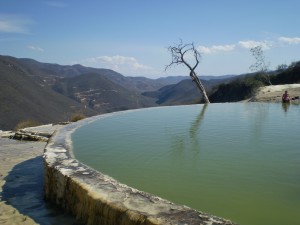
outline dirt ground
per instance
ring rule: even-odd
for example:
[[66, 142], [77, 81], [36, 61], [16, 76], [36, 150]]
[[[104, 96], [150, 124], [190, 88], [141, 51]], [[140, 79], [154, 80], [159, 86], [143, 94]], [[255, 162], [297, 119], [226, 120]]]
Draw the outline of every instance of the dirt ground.
[[[286, 85], [277, 85], [267, 86], [259, 89], [258, 91], [253, 98], [252, 98], [247, 101], [260, 102], [281, 102], [281, 98], [283, 93], [287, 90], [291, 98], [299, 97], [300, 95], [300, 84], [288, 84]], [[296, 103], [298, 102], [299, 104], [299, 100], [295, 100], [294, 102]]]

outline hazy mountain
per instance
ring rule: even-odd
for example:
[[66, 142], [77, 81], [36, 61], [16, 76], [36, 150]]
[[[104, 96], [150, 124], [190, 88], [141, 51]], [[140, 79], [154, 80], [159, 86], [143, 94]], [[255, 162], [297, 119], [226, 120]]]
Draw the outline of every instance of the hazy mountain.
[[192, 81], [187, 79], [182, 81], [177, 84], [165, 86], [157, 91], [153, 92], [144, 92], [143, 95], [146, 96], [156, 99], [156, 103], [162, 105], [173, 105], [186, 104], [190, 104], [200, 102], [200, 96], [199, 92], [196, 87], [192, 82]]
[[[0, 56], [0, 129], [11, 129], [15, 127], [18, 122], [31, 119], [44, 123], [63, 121], [69, 120], [71, 114], [80, 111], [88, 116], [106, 112], [161, 105], [172, 105], [196, 103], [201, 101], [201, 96], [195, 85], [188, 76], [184, 76], [168, 77], [156, 79], [151, 79], [143, 77], [126, 77], [112, 70], [87, 67], [79, 65], [66, 66], [55, 64], [43, 63], [30, 59], [20, 59], [8, 56]], [[217, 79], [216, 77], [206, 76], [201, 78], [208, 91], [215, 85], [231, 78], [221, 79]]]
[[227, 75], [215, 76], [211, 76], [203, 75], [205, 76], [201, 76], [199, 77], [203, 80], [226, 80], [231, 79], [237, 77], [237, 75]]
[[188, 79], [189, 79], [189, 76], [166, 76], [168, 77], [163, 77], [156, 79], [157, 81], [161, 82], [166, 85], [176, 84], [183, 80]]
[[154, 100], [143, 96], [138, 92], [134, 90], [130, 90], [124, 87], [113, 82], [105, 76], [98, 74], [91, 73], [87, 74], [83, 74], [75, 77], [61, 79], [57, 80], [52, 89], [79, 102], [92, 109], [102, 113], [135, 108], [140, 108], [144, 107], [155, 106]]
[[84, 112], [87, 115], [94, 115], [97, 113], [90, 109], [84, 109], [81, 104], [46, 87], [44, 87], [34, 81], [25, 68], [15, 63], [15, 61], [5, 57], [0, 57], [0, 129], [5, 130], [14, 128], [19, 122], [27, 120], [32, 120], [44, 123], [67, 121], [73, 113], [80, 111]]
[[8, 56], [0, 56], [0, 77], [1, 83], [0, 98], [1, 102], [0, 115], [0, 129], [13, 129], [17, 123], [26, 120], [35, 120], [42, 123], [48, 123], [68, 120], [73, 113], [80, 111], [84, 112], [86, 116], [107, 112], [152, 106], [156, 106], [154, 99], [143, 96], [141, 92], [149, 90], [156, 90], [164, 85], [154, 80], [141, 77], [133, 78], [124, 76], [112, 70], [90, 68], [79, 65], [67, 66], [63, 66], [56, 64], [43, 63], [30, 59], [19, 59]]
[[[165, 86], [162, 88], [156, 91], [150, 92], [144, 92], [143, 95], [146, 96], [151, 97], [155, 99], [157, 104], [162, 105], [172, 105], [189, 104], [193, 104], [202, 102], [202, 95], [199, 91], [194, 82], [189, 78], [184, 80], [183, 80], [176, 84]], [[225, 83], [232, 79], [231, 76], [230, 78], [224, 79], [220, 79], [202, 80], [202, 82], [208, 94], [212, 91], [213, 87], [221, 83]]]
[[[162, 82], [166, 85], [172, 84], [176, 84], [183, 80], [190, 79], [190, 76], [170, 76], [166, 77], [162, 77], [155, 80]], [[202, 78], [200, 79], [203, 80], [220, 80], [224, 79], [225, 80], [227, 79], [236, 77], [238, 75], [226, 75], [218, 76], [206, 75], [202, 75], [198, 77]]]
[[158, 80], [155, 80], [143, 77], [126, 77], [121, 74], [109, 69], [95, 68], [87, 67], [80, 65], [71, 65], [64, 66], [56, 64], [43, 63], [30, 59], [15, 59], [18, 63], [25, 67], [28, 72], [38, 80], [46, 83], [51, 86], [55, 83], [57, 79], [62, 78], [70, 78], [78, 76], [84, 74], [98, 74], [104, 76], [111, 81], [125, 88], [141, 92], [155, 90], [167, 84]]

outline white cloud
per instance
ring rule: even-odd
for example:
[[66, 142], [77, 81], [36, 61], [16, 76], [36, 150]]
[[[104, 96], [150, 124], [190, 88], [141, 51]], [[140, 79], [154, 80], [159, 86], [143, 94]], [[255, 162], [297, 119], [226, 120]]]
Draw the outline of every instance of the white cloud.
[[31, 49], [31, 50], [40, 52], [44, 52], [44, 49], [38, 46], [34, 46], [30, 45], [31, 46], [27, 46], [27, 48]]
[[133, 57], [129, 57], [117, 55], [115, 56], [102, 56], [90, 58], [83, 60], [82, 63], [83, 65], [95, 67], [101, 68], [99, 67], [111, 69], [121, 73], [125, 75], [142, 75], [144, 74], [153, 72], [153, 69], [150, 67], [142, 64], [138, 62], [138, 60]]
[[235, 50], [236, 45], [213, 45], [212, 47], [200, 46], [198, 46], [198, 51], [204, 54], [210, 54], [220, 52], [226, 52]]
[[278, 40], [280, 42], [282, 42], [290, 44], [300, 44], [300, 37], [292, 37], [294, 38], [286, 37], [279, 37]]
[[215, 51], [232, 51], [234, 50], [236, 46], [234, 45], [216, 45], [212, 46], [212, 49]]
[[208, 54], [212, 53], [211, 49], [209, 47], [203, 46], [198, 46], [197, 50], [201, 53], [204, 54]]
[[240, 41], [239, 40], [238, 45], [243, 48], [249, 49], [253, 48], [257, 46], [262, 46], [262, 48], [266, 50], [266, 49], [270, 49], [272, 47], [272, 43], [268, 41], [257, 41], [249, 40], [247, 41]]
[[273, 45], [274, 44], [270, 41], [257, 41], [249, 40], [247, 41], [240, 41], [235, 44], [218, 45], [214, 45], [210, 47], [204, 46], [198, 46], [198, 51], [203, 54], [211, 54], [223, 52], [228, 52], [236, 50], [239, 48], [246, 49], [250, 49], [257, 46], [262, 46], [263, 50], [270, 49]]
[[29, 25], [33, 23], [30, 19], [24, 16], [20, 15], [2, 14], [0, 14], [0, 33], [13, 33], [28, 34], [29, 32]]

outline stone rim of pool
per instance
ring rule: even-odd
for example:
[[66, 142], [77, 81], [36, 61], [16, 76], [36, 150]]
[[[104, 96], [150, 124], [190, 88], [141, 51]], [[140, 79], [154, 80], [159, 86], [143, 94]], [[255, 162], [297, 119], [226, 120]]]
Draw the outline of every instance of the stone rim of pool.
[[154, 225], [163, 224], [208, 224], [224, 224], [229, 225], [236, 224], [228, 220], [199, 211], [183, 205], [178, 205], [156, 196], [133, 188], [119, 182], [109, 176], [95, 170], [89, 167], [75, 159], [71, 147], [71, 134], [78, 128], [83, 125], [113, 114], [124, 113], [122, 112], [114, 112], [116, 113], [102, 115], [93, 117], [74, 123], [65, 126], [56, 131], [49, 141], [45, 149], [44, 155], [45, 171], [45, 198], [59, 205], [65, 210], [74, 214], [77, 219], [87, 224], [117, 224], [115, 225], [136, 224]]

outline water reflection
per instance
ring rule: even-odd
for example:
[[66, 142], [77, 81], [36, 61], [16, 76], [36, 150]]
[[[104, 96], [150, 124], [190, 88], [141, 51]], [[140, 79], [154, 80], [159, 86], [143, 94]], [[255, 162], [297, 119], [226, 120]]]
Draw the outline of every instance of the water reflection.
[[198, 135], [200, 131], [200, 126], [203, 121], [206, 110], [207, 110], [208, 104], [204, 104], [200, 112], [192, 124], [189, 131], [190, 135], [190, 139], [192, 146], [191, 144], [191, 149], [193, 153], [193, 168], [196, 168], [196, 165], [199, 161], [200, 148], [199, 137]]
[[248, 103], [246, 104], [245, 105], [245, 114], [243, 119], [250, 122], [249, 124], [251, 133], [249, 131], [250, 139], [251, 137], [250, 142], [258, 147], [259, 141], [260, 140], [262, 136], [263, 128], [264, 127], [269, 115], [270, 105], [271, 104], [257, 103]]
[[285, 113], [287, 112], [290, 106], [290, 103], [282, 103], [282, 108]]
[[190, 130], [190, 135], [191, 139], [195, 140], [196, 139], [197, 133], [199, 129], [202, 119], [203, 120], [208, 104], [204, 104], [200, 113], [197, 117], [195, 121], [193, 122], [191, 127]]
[[195, 154], [193, 158], [196, 159], [200, 149], [199, 148], [199, 139], [198, 135], [201, 123], [203, 121], [204, 117], [208, 104], [204, 104], [200, 112], [197, 116], [195, 120], [193, 120], [189, 129], [189, 134], [188, 136], [186, 130], [184, 130], [179, 134], [173, 136], [172, 139], [172, 148], [171, 146], [172, 151], [176, 156], [175, 158], [179, 157], [178, 156], [182, 157], [182, 153], [183, 155], [185, 149], [190, 148]]

